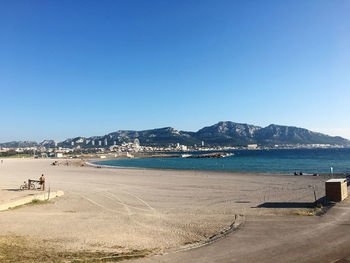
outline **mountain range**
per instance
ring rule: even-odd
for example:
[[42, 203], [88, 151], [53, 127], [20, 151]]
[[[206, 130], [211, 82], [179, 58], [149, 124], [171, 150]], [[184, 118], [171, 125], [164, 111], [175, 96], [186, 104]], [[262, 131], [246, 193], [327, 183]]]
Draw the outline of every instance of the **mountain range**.
[[[97, 147], [100, 141], [103, 146], [107, 141], [107, 145], [120, 144], [126, 142], [132, 142], [136, 139], [140, 140], [140, 145], [149, 146], [166, 146], [177, 143], [190, 146], [199, 145], [204, 142], [206, 146], [245, 146], [249, 144], [256, 144], [264, 146], [291, 144], [324, 144], [350, 146], [350, 141], [344, 138], [337, 136], [331, 136], [301, 128], [290, 126], [285, 126], [272, 124], [266, 127], [261, 127], [248, 124], [237, 123], [229, 121], [222, 122], [203, 128], [196, 132], [184, 131], [179, 131], [170, 127], [138, 131], [126, 130], [121, 130], [102, 136], [95, 136], [87, 138], [83, 137], [70, 138], [56, 144], [57, 146], [68, 147], [80, 145], [82, 147]], [[55, 147], [55, 141], [51, 140], [46, 140], [40, 143], [32, 141], [17, 141], [5, 143], [1, 143], [0, 147], [10, 148], [40, 146], [51, 147]]]

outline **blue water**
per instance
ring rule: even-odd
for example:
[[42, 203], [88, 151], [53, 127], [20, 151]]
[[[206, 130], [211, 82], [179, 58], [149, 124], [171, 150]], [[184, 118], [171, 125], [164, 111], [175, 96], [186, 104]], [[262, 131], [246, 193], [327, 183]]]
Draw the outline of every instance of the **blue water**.
[[95, 164], [122, 167], [152, 168], [165, 169], [203, 170], [230, 171], [257, 172], [292, 173], [296, 172], [311, 173], [330, 173], [330, 167], [333, 167], [335, 173], [350, 173], [350, 149], [284, 149], [276, 150], [233, 150], [234, 156], [223, 158], [215, 158], [211, 159], [205, 158], [198, 159], [186, 158], [155, 158], [133, 159], [110, 160], [95, 162]]

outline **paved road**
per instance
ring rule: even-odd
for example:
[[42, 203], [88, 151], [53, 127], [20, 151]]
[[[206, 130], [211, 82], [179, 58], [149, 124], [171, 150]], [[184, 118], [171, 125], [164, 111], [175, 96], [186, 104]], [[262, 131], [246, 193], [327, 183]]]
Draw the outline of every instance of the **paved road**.
[[326, 215], [319, 217], [296, 216], [284, 217], [269, 216], [261, 217], [247, 217], [246, 221], [240, 229], [228, 235], [227, 237], [209, 245], [191, 250], [168, 254], [160, 256], [155, 256], [145, 259], [133, 261], [138, 263], [151, 262], [241, 262], [247, 262], [251, 263], [256, 262], [262, 263], [267, 262], [309, 262], [307, 263], [335, 262], [340, 259], [344, 260], [340, 262], [350, 262], [350, 197], [345, 201], [338, 204], [329, 211]]

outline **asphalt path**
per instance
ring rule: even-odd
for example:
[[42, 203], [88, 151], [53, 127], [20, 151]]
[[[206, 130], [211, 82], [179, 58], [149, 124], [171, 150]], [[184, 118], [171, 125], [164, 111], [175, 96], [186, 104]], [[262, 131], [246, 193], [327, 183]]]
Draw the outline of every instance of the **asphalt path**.
[[301, 263], [306, 262], [310, 263], [333, 262], [350, 262], [350, 197], [341, 203], [338, 203], [325, 214], [321, 216], [285, 216], [281, 217], [273, 216], [248, 216], [245, 222], [238, 230], [215, 242], [195, 249], [162, 255], [155, 255], [148, 258], [134, 261], [139, 263], [148, 262], [236, 262], [246, 263], [296, 262]]

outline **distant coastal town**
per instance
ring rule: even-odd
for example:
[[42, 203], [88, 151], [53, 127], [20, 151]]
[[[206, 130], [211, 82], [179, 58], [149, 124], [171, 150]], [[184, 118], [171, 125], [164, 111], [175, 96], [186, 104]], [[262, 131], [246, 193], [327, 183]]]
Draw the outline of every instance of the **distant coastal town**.
[[[195, 145], [193, 146], [183, 145], [179, 143], [175, 144], [170, 144], [165, 147], [158, 147], [146, 146], [140, 145], [139, 139], [135, 139], [134, 142], [123, 143], [118, 146], [115, 141], [112, 145], [108, 144], [107, 140], [102, 141], [100, 140], [95, 141], [83, 140], [79, 141], [77, 145], [73, 142], [67, 147], [58, 146], [56, 141], [53, 146], [12, 147], [0, 147], [0, 156], [32, 156], [37, 158], [56, 157], [54, 158], [73, 157], [80, 157], [83, 155], [94, 155], [100, 158], [106, 158], [106, 156], [113, 157], [122, 157], [133, 158], [135, 154], [142, 154], [175, 153], [198, 152], [211, 152], [237, 150], [259, 150], [282, 149], [300, 149], [333, 148], [344, 148], [344, 145], [318, 144], [291, 144], [267, 146], [263, 146], [256, 144], [249, 144], [246, 146], [239, 146], [235, 147], [231, 146], [206, 146], [204, 140], [200, 146]], [[89, 144], [95, 147], [86, 147]]]

